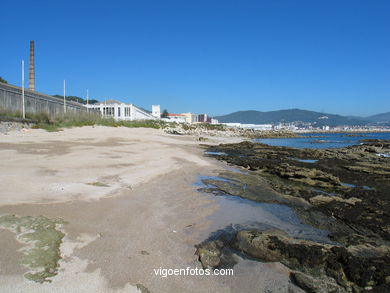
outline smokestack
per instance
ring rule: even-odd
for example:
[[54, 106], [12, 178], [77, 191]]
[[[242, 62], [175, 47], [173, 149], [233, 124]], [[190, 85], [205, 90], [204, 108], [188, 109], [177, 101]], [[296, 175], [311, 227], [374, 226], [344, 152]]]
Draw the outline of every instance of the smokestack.
[[34, 40], [30, 41], [30, 53], [29, 72], [29, 79], [28, 86], [29, 90], [35, 91], [35, 67], [34, 62], [35, 64], [34, 55]]

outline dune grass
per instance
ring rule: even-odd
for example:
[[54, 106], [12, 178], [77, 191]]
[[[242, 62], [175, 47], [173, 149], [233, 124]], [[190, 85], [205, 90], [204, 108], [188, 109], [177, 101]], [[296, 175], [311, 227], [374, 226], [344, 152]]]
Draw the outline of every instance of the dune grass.
[[80, 112], [75, 113], [70, 113], [52, 118], [45, 113], [41, 114], [36, 114], [30, 119], [34, 122], [33, 128], [39, 128], [44, 129], [50, 132], [56, 131], [60, 131], [65, 128], [88, 126], [101, 125], [99, 126], [118, 127], [141, 128], [152, 128], [157, 129], [169, 127], [172, 127], [171, 123], [161, 121], [149, 120], [127, 121], [116, 121], [112, 118], [102, 117], [98, 114], [94, 113]]

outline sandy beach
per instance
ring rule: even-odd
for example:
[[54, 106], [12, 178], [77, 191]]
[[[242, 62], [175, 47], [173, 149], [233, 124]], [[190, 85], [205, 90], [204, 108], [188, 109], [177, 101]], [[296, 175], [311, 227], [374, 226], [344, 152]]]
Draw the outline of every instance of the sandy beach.
[[[39, 283], [24, 277], [33, 267], [20, 262], [25, 254], [34, 247], [34, 243], [25, 241], [26, 231], [4, 224], [0, 228], [0, 292], [244, 292], [302, 292], [290, 283], [287, 268], [278, 263], [263, 263], [247, 259], [240, 259], [234, 267], [234, 276], [172, 276], [164, 277], [155, 274], [155, 269], [164, 268], [171, 269], [202, 268], [195, 253], [195, 245], [207, 238], [211, 230], [213, 216], [220, 208], [210, 195], [200, 193], [194, 184], [199, 176], [215, 174], [226, 167], [223, 163], [203, 155], [204, 150], [199, 147], [200, 142], [194, 137], [169, 135], [160, 130], [139, 128], [82, 127], [52, 133], [41, 130], [30, 130], [26, 132], [11, 132], [0, 137], [0, 182], [2, 189], [0, 196], [0, 215], [14, 215], [20, 219], [35, 219], [43, 215], [47, 219], [61, 219], [61, 223], [53, 226], [64, 234], [59, 247], [60, 255], [58, 271], [48, 282]], [[237, 142], [239, 138], [211, 138], [206, 143]]]

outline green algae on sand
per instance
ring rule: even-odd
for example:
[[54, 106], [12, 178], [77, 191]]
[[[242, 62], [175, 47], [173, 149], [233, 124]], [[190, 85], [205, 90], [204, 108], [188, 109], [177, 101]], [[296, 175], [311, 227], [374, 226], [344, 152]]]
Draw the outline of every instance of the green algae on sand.
[[24, 275], [28, 279], [39, 283], [52, 282], [49, 278], [54, 276], [58, 273], [59, 261], [61, 258], [60, 247], [63, 237], [66, 235], [58, 229], [58, 226], [66, 223], [60, 219], [50, 219], [44, 216], [26, 216], [4, 215], [0, 217], [0, 228], [8, 229], [16, 234], [16, 239], [27, 245], [22, 251], [24, 255], [20, 262], [31, 270]]
[[104, 183], [100, 182], [96, 181], [98, 182], [85, 183], [88, 185], [99, 187], [108, 187], [110, 186]]

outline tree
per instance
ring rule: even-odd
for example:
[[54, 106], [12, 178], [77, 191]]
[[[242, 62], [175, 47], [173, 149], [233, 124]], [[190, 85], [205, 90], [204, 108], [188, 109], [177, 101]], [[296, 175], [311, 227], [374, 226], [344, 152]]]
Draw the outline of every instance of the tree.
[[161, 118], [167, 118], [169, 113], [168, 114], [168, 110], [166, 109], [164, 109], [162, 115], [161, 113]]
[[[82, 98], [75, 96], [66, 96], [66, 100], [69, 101], [74, 101], [82, 104], [86, 104], [86, 100]], [[95, 99], [91, 99], [90, 101], [89, 99], [89, 104], [95, 104], [99, 102]], [[53, 95], [53, 96], [58, 98], [63, 99], [63, 96], [59, 95]]]
[[0, 82], [8, 84], [9, 83], [0, 76]]

